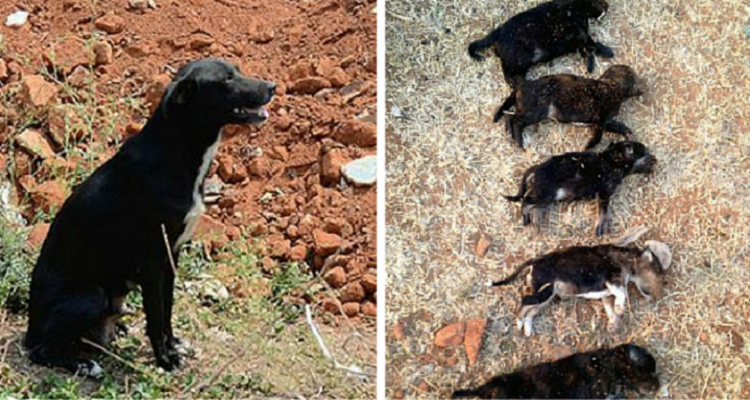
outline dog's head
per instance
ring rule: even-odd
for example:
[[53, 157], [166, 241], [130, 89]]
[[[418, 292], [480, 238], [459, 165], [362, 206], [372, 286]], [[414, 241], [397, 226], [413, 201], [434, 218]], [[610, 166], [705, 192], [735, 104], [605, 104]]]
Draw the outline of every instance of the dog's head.
[[613, 65], [604, 72], [599, 80], [612, 82], [627, 98], [643, 95], [644, 93], [640, 86], [636, 73], [631, 67], [624, 65]]
[[589, 18], [601, 19], [606, 13], [608, 11], [609, 5], [606, 0], [583, 0], [579, 3], [588, 19]]
[[613, 360], [618, 364], [623, 379], [631, 386], [643, 395], [655, 392], [660, 386], [659, 378], [656, 369], [656, 361], [652, 355], [645, 349], [639, 346], [631, 344], [623, 344], [614, 349], [616, 360]]
[[650, 300], [662, 298], [663, 292], [663, 287], [662, 276], [671, 264], [672, 256], [671, 249], [664, 243], [650, 240], [646, 242], [647, 247], [641, 253], [637, 260], [633, 273], [630, 279], [636, 286], [641, 294]]
[[246, 77], [233, 65], [219, 59], [202, 59], [188, 63], [180, 69], [166, 91], [160, 104], [168, 118], [192, 119], [193, 116], [199, 116], [207, 124], [222, 126], [226, 124], [261, 124], [268, 118], [268, 111], [264, 106], [274, 97], [275, 83]]
[[602, 157], [609, 158], [613, 163], [622, 168], [629, 173], [638, 173], [645, 174], [652, 173], [657, 162], [657, 158], [651, 154], [647, 148], [642, 143], [631, 141], [625, 141], [610, 144], [608, 148], [602, 153]]

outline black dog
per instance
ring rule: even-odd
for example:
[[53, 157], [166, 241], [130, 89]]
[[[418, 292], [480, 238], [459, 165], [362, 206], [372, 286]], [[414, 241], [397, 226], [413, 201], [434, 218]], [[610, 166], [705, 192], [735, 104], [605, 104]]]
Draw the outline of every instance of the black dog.
[[518, 370], [509, 374], [496, 376], [485, 384], [474, 389], [454, 391], [452, 398], [476, 397], [488, 399], [597, 399], [612, 398], [619, 395], [622, 387], [631, 387], [643, 395], [656, 391], [660, 385], [654, 357], [644, 348], [631, 344], [624, 344], [611, 349], [603, 348], [588, 352], [574, 354], [558, 361], [543, 363]]
[[170, 371], [181, 364], [171, 324], [174, 277], [162, 231], [163, 226], [169, 239], [169, 248], [176, 262], [182, 244], [189, 240], [204, 206], [202, 200], [202, 183], [218, 146], [223, 125], [234, 123], [262, 124], [269, 116], [264, 106], [273, 98], [275, 84], [243, 77], [236, 67], [222, 61], [209, 59], [191, 62], [182, 68], [167, 89], [158, 108], [140, 133], [126, 142], [115, 156], [100, 167], [68, 198], [53, 222], [32, 275], [29, 324], [25, 342], [31, 361], [44, 365], [61, 367], [87, 375], [97, 375], [102, 369], [93, 361], [76, 358], [77, 347], [83, 337], [102, 344], [109, 343], [115, 320], [124, 312], [124, 298], [134, 285], [140, 285], [147, 319], [147, 331], [158, 366]]
[[[618, 187], [627, 175], [639, 173], [647, 174], [652, 172], [657, 160], [642, 143], [625, 141], [612, 144], [601, 153], [589, 152], [568, 153], [555, 156], [544, 162], [528, 169], [523, 175], [518, 194], [514, 196], [503, 196], [508, 200], [514, 202], [522, 201], [523, 226], [531, 223], [531, 212], [544, 209], [555, 202], [567, 202], [597, 198], [599, 203], [599, 221], [596, 228], [596, 235], [600, 236], [608, 232], [611, 221], [609, 202]], [[527, 181], [533, 175], [532, 193], [527, 193]], [[535, 212], [535, 222], [538, 228], [538, 212]]]
[[471, 43], [468, 50], [471, 57], [479, 62], [484, 58], [478, 53], [491, 46], [496, 56], [500, 58], [505, 79], [508, 84], [514, 87], [524, 80], [527, 72], [535, 64], [549, 61], [557, 57], [578, 51], [588, 62], [588, 71], [593, 73], [595, 53], [608, 58], [614, 57], [613, 51], [608, 47], [592, 39], [589, 33], [589, 18], [602, 18], [608, 9], [608, 3], [603, 0], [558, 0], [544, 3], [514, 16], [484, 38]]
[[623, 65], [616, 65], [608, 68], [598, 80], [567, 74], [545, 76], [533, 81], [525, 81], [516, 88], [496, 112], [493, 121], [496, 123], [504, 117], [506, 112], [515, 105], [515, 114], [505, 116], [508, 131], [519, 147], [523, 148], [523, 128], [548, 119], [563, 123], [592, 124], [595, 128], [594, 135], [585, 148], [591, 149], [600, 142], [605, 130], [620, 134], [630, 140], [634, 139], [632, 131], [622, 123], [614, 119], [624, 102], [629, 98], [642, 95], [642, 91], [638, 84], [636, 74], [630, 67]]

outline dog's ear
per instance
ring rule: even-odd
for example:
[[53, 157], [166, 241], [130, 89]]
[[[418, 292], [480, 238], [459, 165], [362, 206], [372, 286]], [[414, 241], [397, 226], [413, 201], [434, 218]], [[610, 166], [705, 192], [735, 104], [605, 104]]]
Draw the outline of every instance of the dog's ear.
[[162, 99], [162, 103], [165, 115], [167, 117], [186, 105], [191, 94], [197, 85], [195, 80], [190, 73], [185, 76], [181, 77], [169, 84]]

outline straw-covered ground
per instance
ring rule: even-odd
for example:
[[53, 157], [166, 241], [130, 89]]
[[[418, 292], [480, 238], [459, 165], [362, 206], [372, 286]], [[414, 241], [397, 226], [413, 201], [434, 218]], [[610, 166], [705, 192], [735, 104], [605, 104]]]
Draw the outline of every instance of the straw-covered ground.
[[[666, 296], [650, 304], [633, 289], [619, 332], [607, 334], [604, 310], [599, 301], [565, 300], [545, 308], [534, 321], [535, 335], [528, 339], [515, 329], [513, 312], [519, 299], [518, 286], [489, 289], [482, 285], [487, 279], [505, 276], [522, 261], [567, 244], [595, 244], [596, 204], [588, 203], [553, 207], [540, 234], [521, 226], [519, 207], [500, 196], [516, 191], [522, 171], [554, 154], [582, 150], [591, 132], [586, 128], [547, 122], [526, 130], [527, 151], [514, 148], [503, 126], [491, 124], [492, 114], [509, 92], [496, 57], [477, 64], [468, 57], [467, 46], [504, 20], [542, 1], [489, 2], [473, 1], [395, 1], [387, 3], [387, 312], [387, 384], [389, 397], [446, 397], [456, 388], [474, 385], [493, 375], [570, 353], [631, 341], [647, 347], [656, 357], [663, 387], [652, 396], [664, 398], [750, 398], [748, 331], [750, 315], [748, 257], [750, 166], [750, 4], [743, 0], [704, 2], [610, 0], [610, 11], [601, 22], [592, 22], [592, 34], [615, 50], [615, 59], [598, 59], [593, 78], [613, 63], [632, 65], [646, 85], [646, 95], [627, 101], [619, 117], [660, 160], [654, 175], [629, 177], [613, 200], [613, 236], [641, 223], [652, 228], [644, 237], [669, 243], [675, 257], [666, 279]], [[448, 324], [476, 318], [488, 319], [476, 365], [469, 365], [463, 345], [439, 349], [433, 343], [436, 330]], [[529, 78], [562, 72], [588, 76], [580, 56], [570, 55], [532, 69]], [[481, 232], [492, 241], [486, 256], [476, 256], [476, 241]], [[606, 133], [602, 147], [616, 137]]]

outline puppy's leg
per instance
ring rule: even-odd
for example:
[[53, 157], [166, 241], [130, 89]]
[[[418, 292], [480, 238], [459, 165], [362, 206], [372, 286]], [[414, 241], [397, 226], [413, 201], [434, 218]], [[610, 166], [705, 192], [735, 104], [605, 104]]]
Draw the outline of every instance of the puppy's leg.
[[600, 237], [606, 234], [609, 234], [611, 230], [611, 215], [609, 207], [610, 197], [607, 193], [603, 194], [598, 194], [598, 202], [599, 214], [598, 223], [596, 227], [596, 236]]
[[554, 290], [552, 285], [547, 285], [537, 292], [537, 293], [523, 297], [521, 306], [519, 309], [518, 316], [519, 320], [517, 324], [523, 326], [525, 336], [530, 337], [533, 333], [533, 319], [540, 309], [551, 301], [554, 296]]
[[604, 129], [610, 132], [616, 133], [621, 135], [628, 140], [634, 140], [634, 135], [630, 129], [627, 126], [620, 122], [615, 120], [608, 120], [603, 126]]
[[76, 288], [76, 293], [63, 296], [62, 300], [50, 310], [48, 318], [42, 324], [42, 341], [33, 345], [30, 349], [29, 356], [32, 362], [48, 366], [64, 368], [72, 372], [95, 377], [100, 375], [102, 371], [101, 367], [94, 361], [74, 358], [75, 352], [80, 341], [84, 334], [95, 326], [108, 314], [108, 302], [103, 290], [96, 288]]
[[600, 42], [595, 42], [595, 45], [594, 43], [596, 54], [597, 54], [605, 58], [611, 58], [615, 56], [613, 50], [609, 47], [605, 45]]
[[164, 289], [167, 284], [165, 282], [165, 275], [170, 274], [163, 265], [152, 265], [149, 276], [144, 278], [141, 283], [143, 294], [143, 304], [147, 319], [147, 334], [151, 342], [157, 364], [165, 370], [170, 371], [180, 366], [180, 357], [175, 351], [169, 351], [168, 344], [167, 328], [165, 325], [166, 315], [165, 317], [166, 302]]
[[608, 330], [611, 332], [616, 331], [619, 325], [620, 315], [616, 314], [614, 311], [615, 296], [607, 296], [602, 299], [603, 306], [604, 304], [605, 311], [608, 317]]
[[612, 294], [614, 298], [614, 305], [613, 310], [616, 315], [621, 316], [624, 312], [624, 307], [627, 300], [627, 289], [623, 286], [607, 282], [605, 284]]
[[595, 126], [594, 130], [594, 134], [593, 136], [587, 144], [585, 148], [585, 150], [589, 150], [593, 148], [600, 143], [603, 136], [603, 132], [604, 130], [602, 126]]

